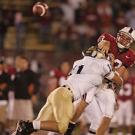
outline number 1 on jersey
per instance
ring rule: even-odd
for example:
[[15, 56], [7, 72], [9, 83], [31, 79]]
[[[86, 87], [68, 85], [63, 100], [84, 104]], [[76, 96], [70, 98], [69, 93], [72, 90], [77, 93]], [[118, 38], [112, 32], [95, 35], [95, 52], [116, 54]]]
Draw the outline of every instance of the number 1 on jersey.
[[80, 74], [84, 66], [85, 65], [81, 65], [78, 67], [77, 74]]

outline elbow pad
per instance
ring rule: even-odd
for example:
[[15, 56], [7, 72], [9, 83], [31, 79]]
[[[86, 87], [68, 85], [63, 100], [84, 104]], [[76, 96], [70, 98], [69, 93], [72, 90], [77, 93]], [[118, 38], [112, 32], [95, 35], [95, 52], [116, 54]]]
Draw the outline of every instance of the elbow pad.
[[115, 75], [113, 71], [111, 72], [104, 77], [107, 78], [109, 80], [111, 80], [114, 76]]

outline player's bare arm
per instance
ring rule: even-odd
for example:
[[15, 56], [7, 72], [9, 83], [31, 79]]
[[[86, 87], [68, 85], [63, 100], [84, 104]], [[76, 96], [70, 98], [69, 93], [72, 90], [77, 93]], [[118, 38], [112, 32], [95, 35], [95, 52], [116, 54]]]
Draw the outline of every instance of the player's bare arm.
[[123, 80], [120, 75], [116, 72], [111, 72], [110, 74], [105, 77], [110, 80], [114, 83], [115, 83], [116, 86], [119, 90], [120, 88], [123, 84]]
[[75, 113], [72, 119], [72, 122], [76, 122], [81, 115], [83, 111], [84, 111], [88, 104], [85, 100], [81, 99], [81, 100], [77, 105]]
[[123, 79], [125, 82], [128, 78], [128, 74], [129, 76], [128, 70], [124, 67], [126, 66], [122, 66], [118, 68], [117, 67], [116, 71]]
[[112, 79], [112, 80], [115, 84], [116, 85], [116, 89], [120, 90], [120, 89], [123, 84], [123, 80], [120, 76], [120, 74], [119, 76], [116, 72], [114, 76]]
[[71, 135], [72, 133], [72, 132], [76, 126], [76, 122], [83, 112], [87, 106], [89, 104], [83, 99], [82, 99], [78, 102], [80, 103], [77, 103], [75, 112], [71, 121], [70, 121], [68, 129], [64, 135]]

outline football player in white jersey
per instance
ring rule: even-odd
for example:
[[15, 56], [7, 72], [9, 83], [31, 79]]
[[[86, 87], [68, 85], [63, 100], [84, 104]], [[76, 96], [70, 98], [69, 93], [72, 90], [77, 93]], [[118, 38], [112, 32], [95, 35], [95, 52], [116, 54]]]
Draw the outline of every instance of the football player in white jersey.
[[[70, 75], [67, 79], [63, 84], [63, 86], [59, 87], [52, 92], [50, 94], [47, 99], [47, 101], [45, 105], [44, 105], [39, 113], [38, 117], [33, 121], [32, 122], [26, 121], [22, 121], [18, 122], [16, 130], [13, 134], [18, 135], [23, 135], [21, 134], [29, 135], [33, 132], [37, 130], [41, 130], [52, 131], [61, 133], [65, 133], [72, 118], [74, 114], [73, 101], [77, 100], [80, 98], [84, 97], [88, 92], [90, 96], [92, 97], [87, 99], [87, 104], [92, 101], [92, 99], [95, 94], [97, 87], [101, 85], [104, 78], [106, 78], [116, 83], [116, 85], [119, 89], [123, 83], [123, 81], [120, 76], [113, 71], [111, 63], [107, 60], [105, 54], [101, 53], [100, 50], [95, 49], [94, 51], [92, 47], [92, 52], [91, 56], [86, 56], [80, 60], [79, 60], [74, 63], [73, 68]], [[76, 116], [80, 115], [79, 113], [82, 111], [75, 112]]]
[[[96, 134], [96, 130], [98, 135], [103, 135], [106, 130], [107, 129], [113, 115], [115, 106], [115, 94], [113, 90], [112, 89], [112, 82], [110, 81], [105, 79], [105, 81], [97, 88], [96, 93], [93, 94], [92, 91], [89, 91], [85, 96], [85, 98], [84, 98], [80, 101], [75, 114], [74, 115], [73, 119], [71, 120], [75, 122], [79, 117], [83, 111], [85, 112], [87, 116], [90, 116], [87, 119], [92, 122], [91, 123], [90, 131], [92, 134]], [[75, 125], [70, 123], [68, 131], [64, 134], [66, 135], [70, 135], [71, 130], [75, 127]], [[109, 58], [110, 58], [113, 63], [114, 61], [114, 56], [111, 54]], [[92, 54], [88, 52], [90, 51], [86, 51], [85, 54], [86, 55], [90, 55]], [[102, 119], [103, 117], [103, 125], [102, 123], [100, 128], [100, 124]], [[115, 89], [115, 91], [116, 91], [120, 90], [120, 86], [119, 88]], [[97, 69], [95, 70], [99, 70], [101, 69]], [[97, 130], [98, 128], [99, 126], [99, 130]]]
[[[89, 95], [89, 91], [85, 99], [81, 100], [78, 107], [77, 108], [77, 114], [75, 114], [72, 120], [73, 121], [75, 122], [78, 118], [81, 113], [79, 115], [80, 110], [83, 111], [83, 107], [85, 109], [83, 114], [86, 116], [88, 116], [87, 119], [89, 121], [90, 125], [89, 132], [91, 132], [87, 134], [92, 135], [96, 134], [99, 135], [104, 135], [113, 116], [115, 109], [116, 105], [116, 101], [115, 101], [117, 94], [117, 92], [121, 89], [113, 89], [112, 86], [112, 81], [111, 83], [108, 79], [106, 83], [106, 80], [97, 90], [95, 95], [88, 106], [87, 105], [89, 101], [90, 98], [91, 100], [91, 92]], [[70, 135], [71, 133], [71, 132], [75, 126], [75, 124], [72, 124], [70, 123], [68, 131], [64, 134], [66, 135]], [[114, 62], [114, 58], [112, 54], [110, 58], [113, 59]], [[124, 69], [123, 72], [124, 74]], [[85, 108], [86, 106], [86, 110]], [[121, 72], [122, 74], [122, 71]]]

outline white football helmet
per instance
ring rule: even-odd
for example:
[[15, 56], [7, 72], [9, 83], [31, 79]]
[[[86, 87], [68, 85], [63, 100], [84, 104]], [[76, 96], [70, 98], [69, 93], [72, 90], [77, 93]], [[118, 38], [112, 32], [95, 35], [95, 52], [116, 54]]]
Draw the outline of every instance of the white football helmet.
[[117, 44], [120, 49], [128, 49], [130, 46], [135, 40], [135, 29], [134, 29], [130, 27], [125, 27], [119, 31], [117, 35], [117, 39], [116, 37], [117, 41]]

